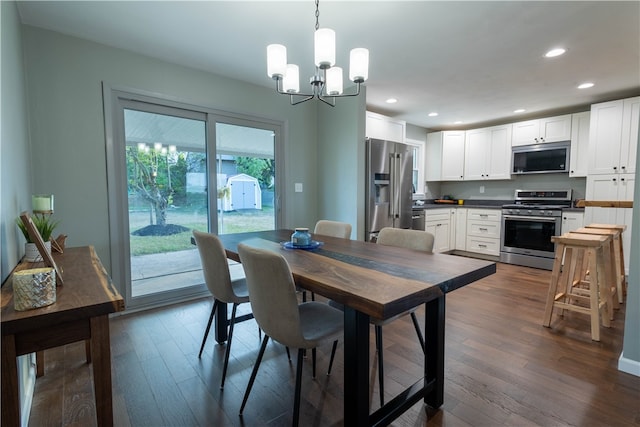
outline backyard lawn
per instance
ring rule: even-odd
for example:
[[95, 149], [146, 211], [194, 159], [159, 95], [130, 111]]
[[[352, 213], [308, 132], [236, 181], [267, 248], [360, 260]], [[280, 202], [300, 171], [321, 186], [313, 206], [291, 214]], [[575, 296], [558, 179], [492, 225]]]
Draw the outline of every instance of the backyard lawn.
[[[190, 229], [181, 233], [165, 236], [140, 236], [130, 235], [130, 247], [132, 256], [178, 251], [193, 248], [191, 244], [192, 229], [207, 231], [207, 211], [203, 209], [174, 208], [167, 211], [167, 224], [176, 224]], [[226, 234], [274, 229], [275, 225], [273, 207], [264, 207], [260, 210], [250, 209], [218, 213], [219, 234]], [[149, 211], [129, 211], [130, 233], [150, 225], [150, 216]]]

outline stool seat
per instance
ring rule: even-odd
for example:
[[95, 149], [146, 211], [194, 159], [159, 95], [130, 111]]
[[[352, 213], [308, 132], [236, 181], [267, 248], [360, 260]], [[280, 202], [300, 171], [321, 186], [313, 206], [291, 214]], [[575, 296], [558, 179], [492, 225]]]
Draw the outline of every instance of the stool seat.
[[554, 307], [559, 309], [559, 315], [563, 315], [565, 310], [573, 311], [590, 315], [591, 321], [591, 338], [595, 341], [600, 341], [600, 321], [604, 327], [610, 327], [610, 320], [612, 316], [612, 304], [611, 289], [606, 280], [606, 272], [611, 270], [607, 265], [607, 261], [610, 257], [609, 247], [612, 239], [610, 235], [568, 233], [561, 236], [555, 236], [550, 239], [556, 244], [553, 269], [548, 292], [543, 322], [543, 326], [550, 327]]

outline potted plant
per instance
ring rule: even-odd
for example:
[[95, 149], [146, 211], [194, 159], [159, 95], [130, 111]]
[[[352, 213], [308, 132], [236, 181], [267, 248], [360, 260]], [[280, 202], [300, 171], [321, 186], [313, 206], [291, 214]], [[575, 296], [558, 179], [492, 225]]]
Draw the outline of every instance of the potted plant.
[[[42, 214], [40, 215], [35, 215], [31, 217], [35, 227], [37, 229], [45, 243], [45, 247], [50, 253], [51, 249], [51, 242], [50, 240], [53, 232], [59, 222], [52, 220], [51, 215]], [[35, 244], [31, 239], [25, 226], [21, 219], [17, 218], [16, 223], [22, 232], [26, 240], [25, 247], [25, 254], [24, 261], [29, 262], [35, 262], [42, 261], [42, 258]]]

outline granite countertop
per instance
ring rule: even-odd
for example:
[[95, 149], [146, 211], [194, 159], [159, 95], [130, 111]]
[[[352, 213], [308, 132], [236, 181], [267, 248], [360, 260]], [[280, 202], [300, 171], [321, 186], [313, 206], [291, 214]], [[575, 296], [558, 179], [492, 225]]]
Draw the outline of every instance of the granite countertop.
[[428, 209], [449, 208], [453, 207], [460, 208], [471, 208], [494, 209], [501, 209], [502, 205], [506, 204], [513, 203], [513, 200], [492, 200], [470, 199], [468, 200], [464, 200], [464, 204], [460, 205], [456, 203], [451, 204], [445, 203], [435, 203], [432, 201], [425, 201], [425, 205], [412, 205], [413, 209], [417, 210], [422, 209]]

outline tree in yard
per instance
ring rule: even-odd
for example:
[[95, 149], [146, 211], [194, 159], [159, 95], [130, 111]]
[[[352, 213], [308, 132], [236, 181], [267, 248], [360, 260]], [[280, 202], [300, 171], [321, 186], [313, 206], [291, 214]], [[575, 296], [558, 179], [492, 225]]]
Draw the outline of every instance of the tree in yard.
[[166, 226], [166, 215], [169, 204], [172, 203], [172, 197], [174, 193], [171, 182], [171, 174], [170, 167], [172, 162], [175, 163], [179, 155], [175, 153], [164, 153], [159, 150], [154, 148], [144, 149], [134, 146], [128, 146], [126, 155], [129, 181], [128, 184], [129, 190], [134, 192], [152, 205], [155, 212], [155, 225], [162, 226]]
[[261, 188], [263, 189], [270, 188], [273, 184], [273, 180], [275, 176], [275, 163], [273, 159], [267, 159], [252, 157], [244, 157], [240, 156], [235, 158], [237, 169], [239, 173], [244, 173], [258, 179]]

